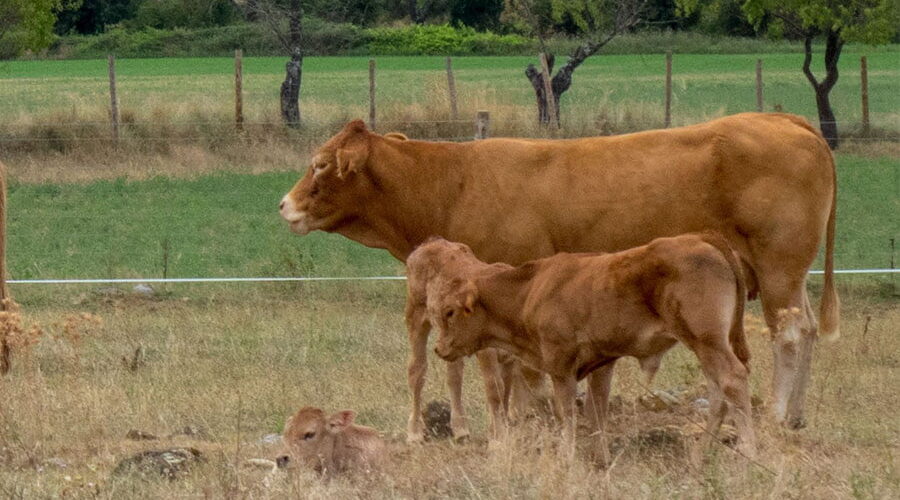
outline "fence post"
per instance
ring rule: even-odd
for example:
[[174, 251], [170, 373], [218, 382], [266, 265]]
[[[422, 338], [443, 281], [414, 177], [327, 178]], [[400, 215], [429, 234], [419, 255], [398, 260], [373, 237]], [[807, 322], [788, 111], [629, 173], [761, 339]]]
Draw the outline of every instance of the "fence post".
[[863, 132], [867, 134], [870, 130], [869, 107], [868, 82], [867, 65], [867, 60], [866, 56], [862, 56], [860, 61], [861, 65], [861, 93], [862, 115], [862, 124]]
[[457, 94], [455, 83], [455, 80], [452, 68], [452, 58], [448, 56], [446, 59], [446, 67], [448, 83], [448, 88], [450, 103], [451, 117], [454, 121], [458, 119]]
[[370, 59], [369, 62], [369, 127], [374, 131], [376, 127], [376, 107], [375, 102], [376, 80], [376, 64], [374, 59]]
[[119, 115], [116, 87], [115, 58], [113, 54], [108, 54], [108, 66], [110, 95], [110, 118], [112, 127], [113, 139], [118, 142], [119, 136]]
[[763, 87], [763, 80], [762, 69], [763, 63], [762, 59], [757, 59], [756, 68], [756, 89], [757, 111], [762, 113], [764, 110]]
[[487, 138], [489, 135], [490, 115], [488, 111], [478, 111], [476, 115], [475, 128], [475, 139], [479, 140]]
[[665, 129], [671, 125], [671, 111], [672, 89], [672, 52], [667, 50], [665, 62], [666, 66], [665, 85], [664, 122]]
[[[6, 213], [7, 209], [6, 198], [6, 172], [2, 163], [0, 163], [0, 311], [7, 311], [11, 297], [7, 288], [6, 277], [6, 258], [5, 254], [6, 232]], [[10, 349], [6, 333], [0, 333], [0, 375], [5, 375], [10, 371], [11, 365], [10, 354]]]
[[540, 54], [540, 58], [542, 69], [542, 78], [544, 85], [548, 115], [549, 125], [552, 129], [558, 128], [558, 121], [555, 98], [552, 89], [552, 85], [548, 58], [547, 53], [543, 52]]
[[236, 130], [240, 133], [243, 129], [243, 123], [244, 119], [243, 115], [242, 98], [242, 49], [235, 49], [235, 122]]

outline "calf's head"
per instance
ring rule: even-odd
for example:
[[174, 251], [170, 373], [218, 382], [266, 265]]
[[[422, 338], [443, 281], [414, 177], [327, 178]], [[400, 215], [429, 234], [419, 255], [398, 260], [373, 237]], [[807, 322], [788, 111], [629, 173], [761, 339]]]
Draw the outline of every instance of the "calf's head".
[[476, 311], [478, 296], [478, 288], [472, 280], [464, 278], [454, 278], [446, 280], [439, 277], [429, 283], [427, 303], [428, 314], [431, 325], [437, 329], [439, 335], [435, 347], [435, 354], [448, 361], [453, 361], [472, 354], [482, 347], [478, 334], [481, 329]]
[[[376, 191], [375, 186], [367, 169], [373, 137], [378, 137], [369, 131], [360, 119], [347, 124], [341, 131], [326, 142], [315, 154], [306, 173], [282, 199], [280, 205], [280, 215], [288, 221], [293, 232], [304, 235], [315, 230], [336, 231], [364, 214], [367, 201]], [[406, 139], [402, 134], [387, 134], [390, 138], [400, 140]]]
[[335, 463], [335, 453], [339, 435], [347, 430], [353, 423], [355, 412], [348, 410], [341, 411], [327, 417], [322, 409], [311, 407], [304, 407], [291, 417], [287, 421], [283, 435], [283, 448], [277, 457], [276, 462], [279, 468], [298, 467], [311, 468], [318, 472], [325, 472], [333, 470]]

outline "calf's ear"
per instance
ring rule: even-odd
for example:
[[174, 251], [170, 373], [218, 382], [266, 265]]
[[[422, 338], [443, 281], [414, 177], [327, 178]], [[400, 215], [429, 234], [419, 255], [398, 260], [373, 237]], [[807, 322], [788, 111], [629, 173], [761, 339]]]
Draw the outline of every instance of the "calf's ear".
[[398, 132], [389, 132], [384, 135], [384, 137], [404, 141], [408, 140], [408, 138], [405, 134]]
[[348, 427], [353, 424], [356, 414], [353, 410], [343, 410], [332, 415], [328, 420], [328, 428], [329, 432], [336, 433], [343, 431]]
[[462, 300], [462, 308], [464, 313], [468, 315], [473, 313], [475, 304], [478, 297], [478, 290], [473, 280], [469, 279], [464, 285]]

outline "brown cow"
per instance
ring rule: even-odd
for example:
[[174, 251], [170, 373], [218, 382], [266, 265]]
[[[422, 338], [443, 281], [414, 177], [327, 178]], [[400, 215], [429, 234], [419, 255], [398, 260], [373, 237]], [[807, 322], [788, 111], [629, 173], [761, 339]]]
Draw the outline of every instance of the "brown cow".
[[[726, 413], [726, 402], [732, 405], [742, 451], [748, 454], [755, 452], [755, 440], [751, 423], [748, 371], [749, 351], [744, 337], [743, 316], [746, 291], [739, 263], [725, 240], [715, 234], [694, 234], [658, 239], [644, 246], [612, 254], [585, 253], [556, 255], [514, 267], [503, 264], [487, 264], [477, 259], [467, 246], [437, 238], [425, 243], [407, 258], [409, 281], [419, 281], [421, 276], [432, 277], [426, 282], [428, 318], [440, 333], [434, 352], [450, 362], [488, 347], [507, 349], [533, 367], [549, 374], [553, 380], [556, 412], [565, 424], [574, 425], [575, 383], [597, 369], [591, 380], [598, 428], [603, 431], [614, 362], [620, 357], [659, 358], [679, 340], [696, 354], [715, 394], [724, 394], [711, 406], [708, 436], [715, 436]], [[608, 460], [605, 443], [599, 456]]]
[[[825, 275], [820, 317], [823, 336], [838, 334], [839, 308], [833, 281], [833, 260], [836, 180], [832, 153], [819, 133], [802, 118], [787, 114], [743, 113], [692, 126], [607, 137], [561, 140], [492, 139], [463, 143], [433, 143], [382, 136], [367, 130], [363, 121], [353, 121], [320, 148], [306, 174], [281, 201], [281, 214], [300, 235], [316, 230], [338, 233], [370, 247], [384, 248], [403, 262], [412, 250], [433, 234], [469, 245], [482, 261], [516, 264], [561, 252], [618, 251], [644, 244], [657, 237], [707, 230], [721, 232], [747, 265], [760, 296], [765, 319], [773, 333], [775, 418], [792, 426], [801, 426], [817, 323], [806, 290], [806, 275], [825, 237]], [[412, 348], [409, 371], [414, 403], [424, 369], [428, 322], [423, 319], [409, 331]], [[800, 309], [799, 319], [779, 322], [779, 310]]]
[[385, 443], [375, 429], [354, 424], [355, 412], [348, 410], [338, 412], [326, 418], [324, 411], [313, 407], [304, 407], [287, 420], [283, 436], [284, 448], [277, 458], [276, 463], [280, 469], [292, 466], [308, 467], [326, 475], [351, 469], [368, 471], [381, 465], [385, 459]]

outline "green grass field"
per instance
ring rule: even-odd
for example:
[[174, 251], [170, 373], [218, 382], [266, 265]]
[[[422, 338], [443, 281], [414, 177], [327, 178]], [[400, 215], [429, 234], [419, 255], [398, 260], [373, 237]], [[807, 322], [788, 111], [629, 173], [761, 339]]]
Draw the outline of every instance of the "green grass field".
[[[728, 55], [675, 54], [673, 118], [675, 123], [689, 123], [720, 115], [755, 109], [755, 64], [758, 56], [764, 59], [765, 101], [768, 110], [778, 103], [784, 110], [815, 118], [814, 94], [800, 70], [802, 54]], [[217, 120], [229, 120], [233, 113], [233, 61], [228, 58], [190, 58], [186, 59], [124, 59], [117, 62], [119, 97], [123, 112], [139, 122]], [[64, 60], [60, 61], [19, 61], [0, 63], [0, 114], [8, 123], [43, 121], [105, 120], [108, 101], [106, 60]], [[574, 73], [574, 84], [562, 101], [564, 120], [602, 121], [609, 114], [625, 113], [661, 124], [665, 59], [660, 55], [601, 55], [591, 58]], [[367, 58], [356, 57], [313, 57], [305, 59], [301, 103], [309, 123], [328, 123], [368, 114]], [[439, 57], [378, 57], [378, 107], [383, 120], [402, 120], [414, 117], [425, 107], [434, 120], [447, 117], [443, 59]], [[535, 99], [522, 71], [535, 60], [527, 57], [459, 57], [454, 60], [462, 110], [491, 109], [497, 121], [518, 119], [510, 107], [530, 107]], [[877, 126], [900, 131], [900, 52], [881, 49], [868, 53], [872, 122]], [[277, 92], [283, 77], [284, 59], [247, 57], [244, 62], [245, 113], [250, 121], [277, 121]], [[866, 47], [853, 47], [841, 56], [840, 79], [831, 96], [838, 119], [854, 126], [860, 120], [859, 57], [867, 54]], [[816, 55], [814, 69], [821, 72], [821, 55]]]
[[[9, 265], [11, 277], [23, 279], [89, 277], [162, 277], [165, 264], [163, 245], [168, 242], [169, 253], [167, 273], [169, 277], [281, 276], [286, 275], [344, 276], [397, 274], [401, 266], [384, 251], [367, 249], [340, 236], [317, 233], [303, 239], [290, 233], [276, 211], [277, 200], [293, 185], [300, 173], [288, 171], [259, 174], [217, 173], [190, 180], [160, 177], [145, 181], [99, 181], [88, 184], [13, 184], [10, 190], [9, 213]], [[893, 159], [875, 160], [839, 155], [839, 207], [836, 261], [841, 268], [888, 267], [890, 263], [890, 239], [897, 236], [896, 220], [886, 215], [900, 212], [900, 199], [897, 195], [899, 169]]]

